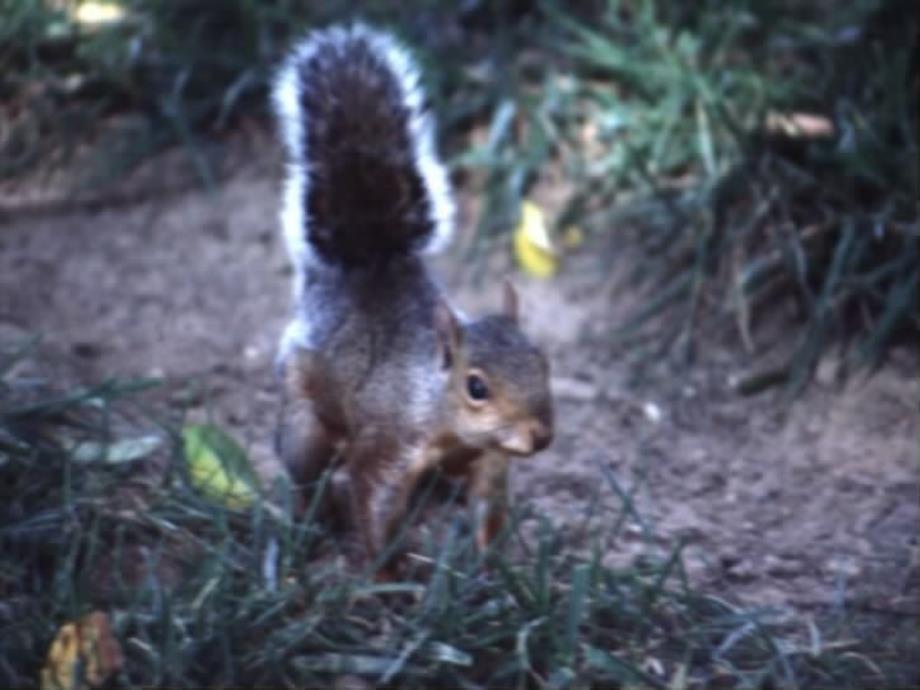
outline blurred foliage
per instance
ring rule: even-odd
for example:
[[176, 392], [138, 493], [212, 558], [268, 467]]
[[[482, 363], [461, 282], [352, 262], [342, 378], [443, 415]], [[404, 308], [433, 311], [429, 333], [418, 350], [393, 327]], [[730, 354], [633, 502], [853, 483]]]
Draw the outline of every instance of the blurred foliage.
[[182, 142], [206, 182], [213, 182], [206, 141], [236, 124], [247, 113], [265, 114], [266, 79], [291, 37], [304, 28], [356, 17], [390, 27], [418, 51], [456, 170], [483, 201], [478, 236], [482, 244], [507, 235], [517, 223], [524, 198], [547, 179], [567, 190], [567, 201], [554, 217], [556, 231], [575, 225], [603, 233], [632, 232], [649, 251], [636, 265], [635, 279], [659, 288], [617, 335], [627, 337], [665, 330], [650, 354], [671, 348], [692, 356], [701, 316], [723, 315], [734, 321], [741, 343], [755, 353], [764, 307], [792, 299], [802, 317], [795, 351], [772, 379], [800, 389], [831, 342], [849, 343], [844, 367], [878, 364], [893, 339], [918, 332], [917, 172], [918, 18], [909, 0], [800, 3], [784, 0], [685, 3], [674, 0], [467, 0], [458, 4], [434, 0], [304, 3], [292, 0], [223, 2], [122, 0], [122, 19], [93, 25], [78, 20], [77, 3], [60, 0], [0, 0], [0, 108], [0, 175], [16, 176], [37, 162], [67, 155], [89, 138], [105, 156], [101, 171], [113, 178], [165, 143]]
[[893, 340], [918, 334], [917, 117], [918, 80], [917, 17], [910, 2], [800, 3], [778, 1], [689, 3], [612, 0], [597, 4], [587, 16], [575, 17], [566, 3], [540, 2], [543, 30], [516, 39], [543, 47], [541, 64], [518, 46], [513, 68], [501, 75], [486, 138], [460, 158], [460, 163], [487, 171], [482, 231], [506, 228], [531, 186], [550, 170], [572, 190], [557, 218], [557, 232], [576, 222], [601, 233], [628, 232], [649, 251], [635, 264], [635, 279], [656, 289], [617, 335], [638, 346], [652, 332], [653, 346], [641, 352], [656, 357], [671, 348], [692, 357], [701, 316], [724, 314], [735, 323], [742, 344], [757, 352], [757, 322], [780, 301], [793, 300], [803, 323], [789, 358], [762, 383], [784, 383], [795, 393], [808, 381], [822, 353], [833, 343], [849, 344], [840, 373], [862, 365], [876, 366]]
[[[305, 3], [294, 0], [205, 2], [197, 0], [127, 0], [105, 3], [87, 3], [74, 0], [0, 0], [0, 87], [5, 125], [0, 142], [0, 175], [16, 175], [53, 155], [67, 155], [89, 136], [102, 135], [103, 172], [111, 180], [163, 145], [179, 142], [188, 148], [205, 180], [210, 181], [211, 171], [200, 144], [205, 137], [225, 130], [242, 113], [253, 111], [265, 115], [266, 86], [272, 70], [293, 35], [305, 28], [352, 16], [398, 23], [410, 11], [430, 4], [382, 2]], [[118, 8], [118, 15], [101, 20], [83, 11], [88, 5]]]
[[[37, 688], [42, 668], [68, 678], [92, 670], [90, 664], [71, 666], [60, 642], [76, 621], [101, 620], [114, 654], [104, 670], [116, 674], [107, 687], [329, 687], [340, 684], [395, 687], [458, 687], [841, 688], [890, 687], [907, 682], [915, 664], [895, 629], [880, 646], [848, 614], [842, 599], [838, 614], [818, 623], [786, 612], [736, 606], [688, 586], [680, 542], [664, 549], [632, 502], [639, 485], [623, 487], [609, 466], [600, 464], [597, 494], [585, 503], [580, 532], [592, 537], [582, 550], [547, 517], [518, 514], [486, 565], [462, 516], [421, 542], [403, 581], [380, 584], [344, 564], [343, 539], [315, 516], [327, 482], [322, 480], [303, 519], [293, 519], [284, 490], [256, 502], [249, 511], [230, 510], [196, 492], [182, 452], [181, 415], [139, 396], [152, 382], [111, 381], [87, 389], [55, 390], [38, 374], [15, 373], [24, 351], [12, 355], [0, 344], [0, 686]], [[650, 551], [633, 567], [606, 566], [604, 556], [632, 522], [642, 525]], [[150, 454], [94, 454], [91, 460], [76, 452], [85, 445], [123, 447], [125, 440], [155, 435], [165, 442]]]

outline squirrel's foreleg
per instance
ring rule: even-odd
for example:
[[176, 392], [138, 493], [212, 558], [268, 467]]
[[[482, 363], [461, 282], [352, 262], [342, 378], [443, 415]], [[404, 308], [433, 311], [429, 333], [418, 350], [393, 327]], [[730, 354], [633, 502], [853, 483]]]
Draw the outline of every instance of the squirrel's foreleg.
[[468, 475], [469, 493], [476, 529], [476, 544], [480, 551], [485, 551], [489, 545], [501, 531], [506, 519], [508, 500], [508, 471], [509, 457], [500, 451], [490, 450], [485, 452], [471, 464]]
[[[393, 437], [392, 433], [365, 430], [350, 446], [346, 460], [351, 483], [353, 514], [358, 530], [363, 538], [368, 560], [372, 564], [392, 543], [406, 514], [410, 496], [420, 474], [417, 470], [422, 467], [423, 450], [417, 447], [400, 445]], [[380, 567], [375, 579], [384, 580], [394, 578], [400, 553], [392, 553]]]

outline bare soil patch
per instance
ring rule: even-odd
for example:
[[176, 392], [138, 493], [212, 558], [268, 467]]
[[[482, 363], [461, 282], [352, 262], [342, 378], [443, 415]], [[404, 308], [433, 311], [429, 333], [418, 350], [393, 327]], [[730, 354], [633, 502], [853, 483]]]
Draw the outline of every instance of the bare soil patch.
[[[617, 323], [642, 297], [627, 281], [629, 253], [618, 252], [616, 232], [610, 244], [595, 243], [570, 257], [561, 275], [546, 283], [515, 276], [522, 294], [526, 326], [547, 349], [553, 365], [557, 412], [557, 438], [550, 450], [517, 466], [513, 481], [515, 498], [559, 522], [575, 545], [589, 546], [593, 529], [582, 529], [586, 515], [594, 514], [592, 525], [617, 520], [624, 507], [612, 484], [633, 497], [637, 515], [628, 516], [619, 537], [604, 543], [607, 560], [624, 565], [681, 541], [691, 582], [737, 602], [820, 612], [859, 609], [916, 631], [918, 571], [917, 361], [913, 352], [897, 351], [874, 377], [855, 379], [842, 388], [833, 381], [831, 358], [806, 393], [790, 405], [770, 395], [746, 398], [734, 392], [728, 381], [751, 365], [729, 331], [709, 333], [693, 367], [679, 367], [666, 359], [640, 370], [610, 340]], [[251, 448], [266, 476], [279, 470], [270, 450], [277, 398], [272, 372], [274, 349], [290, 307], [290, 273], [276, 225], [280, 171], [274, 149], [258, 138], [242, 147], [230, 164], [236, 169], [215, 194], [194, 188], [127, 204], [60, 205], [51, 212], [14, 212], [0, 218], [0, 337], [7, 339], [41, 332], [45, 351], [66, 364], [64, 375], [90, 382], [113, 376], [162, 376], [180, 388], [191, 378], [207, 390], [200, 404]], [[460, 307], [471, 312], [499, 305], [499, 277], [513, 270], [505, 248], [500, 246], [482, 267], [462, 262], [458, 251], [438, 261], [443, 277]], [[159, 161], [157, 180], [182, 179], [170, 158]]]

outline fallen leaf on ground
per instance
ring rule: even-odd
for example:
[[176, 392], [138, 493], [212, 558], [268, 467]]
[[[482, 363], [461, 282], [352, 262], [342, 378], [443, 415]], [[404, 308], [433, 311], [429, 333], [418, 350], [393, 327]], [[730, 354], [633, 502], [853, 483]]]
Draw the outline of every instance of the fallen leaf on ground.
[[558, 263], [556, 251], [550, 239], [542, 211], [539, 206], [528, 200], [522, 202], [520, 221], [513, 234], [513, 243], [515, 256], [518, 263], [524, 271], [533, 276], [540, 278], [548, 278], [555, 274], [558, 268]]
[[163, 439], [155, 434], [141, 437], [124, 439], [107, 443], [92, 441], [83, 441], [73, 450], [72, 457], [75, 462], [84, 463], [97, 463], [115, 464], [131, 462], [146, 457], [160, 446]]
[[780, 133], [793, 137], [809, 138], [828, 137], [833, 136], [835, 132], [834, 123], [827, 117], [820, 115], [805, 113], [782, 113], [772, 112], [767, 115], [766, 128], [769, 132]]
[[41, 671], [41, 690], [69, 690], [101, 686], [122, 667], [123, 661], [121, 646], [112, 631], [108, 616], [104, 612], [95, 611], [77, 621], [64, 624], [59, 630], [49, 649], [45, 665]]
[[211, 425], [188, 425], [182, 430], [184, 450], [190, 480], [193, 486], [210, 499], [228, 508], [237, 510], [249, 508], [258, 496], [258, 481], [246, 454], [234, 440], [218, 427]]

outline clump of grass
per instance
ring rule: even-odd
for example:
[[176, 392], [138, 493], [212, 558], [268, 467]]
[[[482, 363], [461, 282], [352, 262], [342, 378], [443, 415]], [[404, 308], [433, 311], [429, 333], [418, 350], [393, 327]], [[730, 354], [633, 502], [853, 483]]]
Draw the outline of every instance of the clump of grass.
[[[392, 687], [440, 686], [463, 687], [863, 687], [890, 679], [862, 654], [859, 642], [827, 640], [812, 625], [810, 635], [765, 610], [744, 609], [690, 587], [684, 574], [679, 543], [666, 556], [629, 569], [606, 566], [599, 548], [580, 553], [570, 549], [550, 520], [542, 518], [531, 536], [525, 536], [519, 510], [504, 543], [483, 562], [461, 522], [448, 526], [445, 538], [428, 541], [412, 561], [423, 564], [397, 583], [375, 584], [327, 555], [333, 538], [317, 520], [294, 521], [286, 508], [234, 512], [205, 501], [184, 483], [176, 420], [140, 403], [136, 393], [147, 384], [115, 382], [58, 395], [8, 376], [0, 380], [0, 612], [0, 682], [7, 687], [36, 687], [48, 645], [62, 624], [95, 609], [107, 612], [126, 659], [115, 682], [120, 687], [179, 686], [328, 686], [345, 675]], [[167, 443], [151, 455], [128, 452], [121, 439], [150, 434], [152, 429]]]
[[604, 233], [630, 228], [648, 255], [635, 266], [635, 280], [660, 287], [618, 333], [623, 338], [643, 333], [653, 321], [658, 353], [676, 344], [690, 355], [701, 317], [723, 314], [734, 320], [741, 343], [751, 352], [758, 350], [757, 322], [780, 301], [794, 300], [802, 317], [793, 352], [768, 381], [785, 382], [796, 392], [807, 382], [821, 354], [833, 343], [850, 344], [844, 368], [875, 367], [898, 336], [917, 333], [918, 229], [916, 221], [917, 19], [904, 2], [857, 2], [829, 13], [779, 2], [727, 4], [608, 0], [583, 17], [574, 17], [563, 5], [547, 0], [541, 3], [542, 30], [532, 32], [547, 58], [540, 69], [516, 62], [493, 114], [488, 139], [460, 161], [488, 171], [485, 217], [496, 218], [505, 229], [531, 184], [550, 168], [561, 170], [573, 193], [558, 217], [558, 228], [575, 222]]

